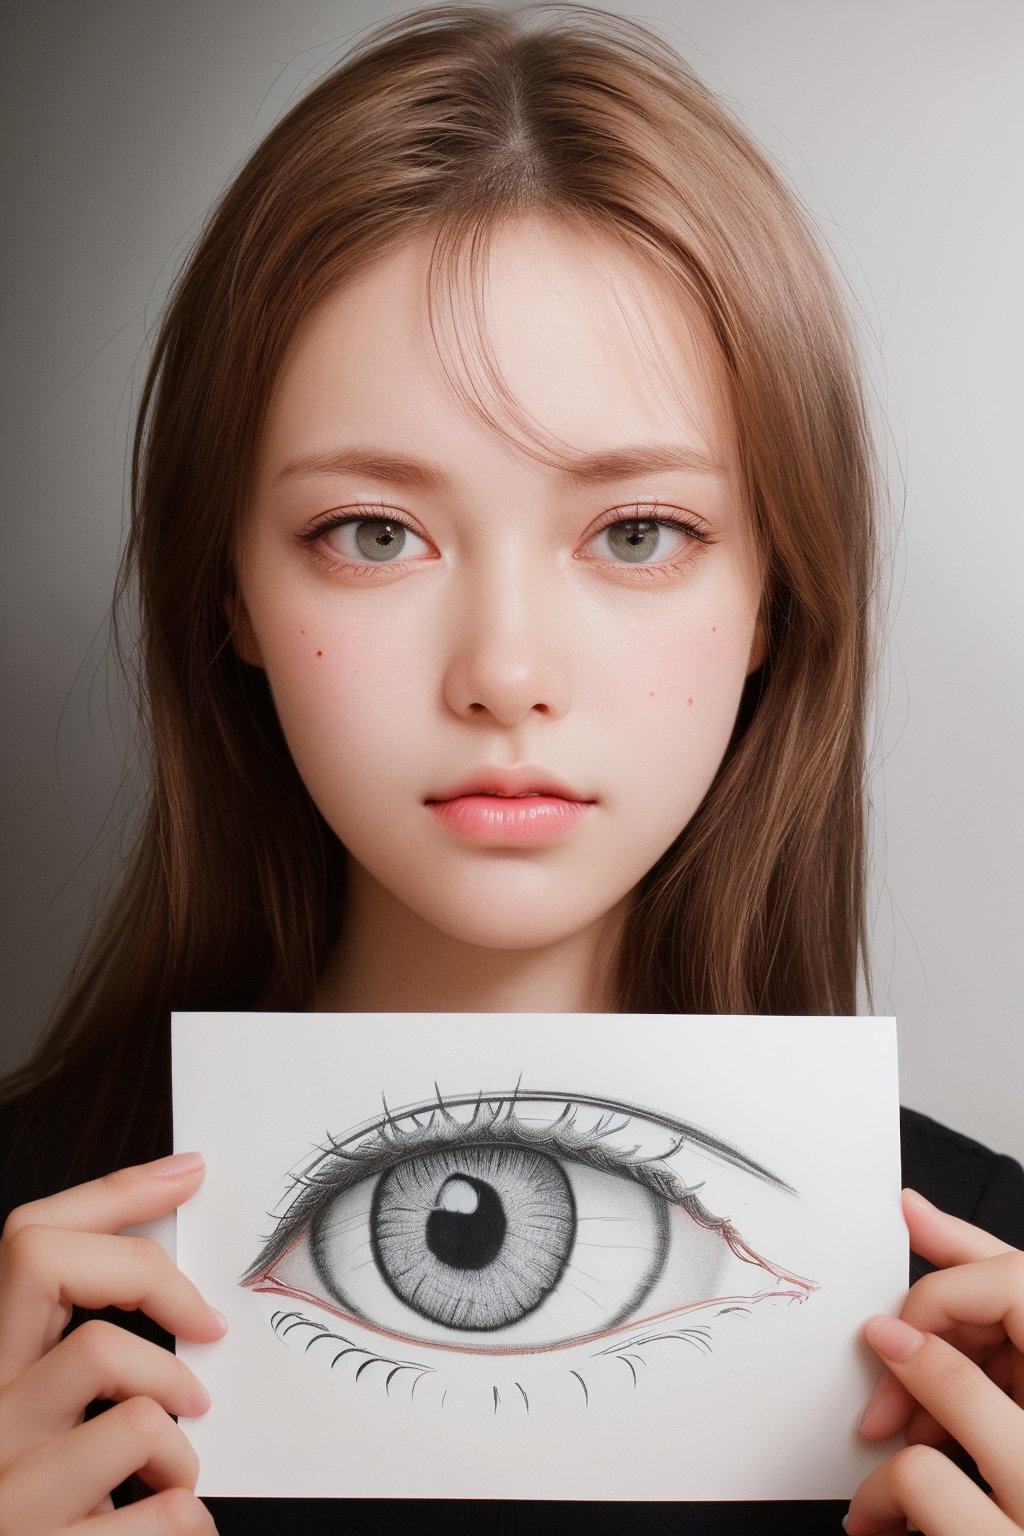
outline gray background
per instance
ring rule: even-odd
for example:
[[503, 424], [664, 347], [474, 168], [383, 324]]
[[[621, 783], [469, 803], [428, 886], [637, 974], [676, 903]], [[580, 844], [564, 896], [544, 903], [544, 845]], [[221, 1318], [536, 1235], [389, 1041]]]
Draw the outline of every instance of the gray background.
[[[1021, 489], [1022, 349], [1020, 148], [1024, 10], [1017, 0], [660, 0], [655, 10], [620, 5], [664, 34], [727, 101], [795, 184], [843, 269], [857, 318], [891, 492], [892, 595], [871, 779], [876, 814], [873, 922], [877, 1010], [899, 1017], [903, 1101], [1022, 1159], [1024, 1056], [1019, 1004], [1022, 743], [1020, 614], [1024, 550]], [[126, 445], [150, 332], [172, 275], [210, 204], [273, 121], [360, 30], [401, 7], [322, 0], [26, 0], [5, 10], [4, 334], [4, 716], [3, 1067], [25, 1056], [106, 878], [121, 854], [120, 820], [134, 802], [130, 739], [107, 643], [107, 611], [122, 536]]]

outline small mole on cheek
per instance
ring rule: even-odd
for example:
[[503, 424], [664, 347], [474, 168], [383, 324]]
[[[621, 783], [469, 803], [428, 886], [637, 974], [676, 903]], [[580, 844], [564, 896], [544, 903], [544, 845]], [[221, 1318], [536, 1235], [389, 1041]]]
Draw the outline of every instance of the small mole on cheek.
[[711, 628], [711, 632], [713, 633], [717, 632], [717, 626], [712, 626]]
[[694, 700], [691, 696], [687, 701], [688, 705], [689, 706], [693, 706], [694, 702]]
[[654, 698], [656, 693], [652, 690], [653, 691], [649, 691], [648, 697], [650, 698]]
[[318, 649], [316, 653], [317, 657], [322, 657], [323, 653], [323, 651]]

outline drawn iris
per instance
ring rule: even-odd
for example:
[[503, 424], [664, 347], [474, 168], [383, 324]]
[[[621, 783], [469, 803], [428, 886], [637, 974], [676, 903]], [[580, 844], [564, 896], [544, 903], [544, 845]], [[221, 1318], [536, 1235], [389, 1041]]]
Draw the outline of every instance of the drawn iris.
[[[575, 1204], [570, 1185], [555, 1160], [546, 1154], [513, 1147], [482, 1146], [425, 1155], [401, 1162], [380, 1179], [373, 1194], [369, 1222], [374, 1259], [381, 1274], [396, 1296], [423, 1317], [451, 1328], [481, 1331], [507, 1327], [534, 1310], [557, 1284], [573, 1247], [576, 1233]], [[323, 1283], [334, 1289], [329, 1235], [333, 1216], [330, 1208], [310, 1233], [313, 1255]]]

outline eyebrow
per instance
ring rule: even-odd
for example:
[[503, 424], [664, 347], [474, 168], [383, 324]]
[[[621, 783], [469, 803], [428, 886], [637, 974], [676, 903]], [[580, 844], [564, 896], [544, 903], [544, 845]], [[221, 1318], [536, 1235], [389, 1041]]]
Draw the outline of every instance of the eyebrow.
[[[352, 474], [412, 489], [438, 493], [450, 493], [453, 488], [451, 477], [440, 467], [420, 458], [372, 446], [352, 446], [338, 448], [301, 457], [288, 464], [278, 475], [278, 481], [299, 476]], [[724, 473], [723, 466], [701, 450], [682, 444], [652, 442], [628, 445], [588, 454], [573, 455], [561, 473], [562, 482], [571, 485], [597, 485], [608, 484], [651, 473], [680, 472], [712, 475]]]

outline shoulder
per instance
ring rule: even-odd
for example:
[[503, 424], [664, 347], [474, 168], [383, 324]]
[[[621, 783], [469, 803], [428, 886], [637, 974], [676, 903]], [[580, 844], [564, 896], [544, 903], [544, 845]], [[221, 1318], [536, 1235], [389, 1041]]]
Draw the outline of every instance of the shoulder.
[[1015, 1247], [1024, 1248], [1024, 1169], [1014, 1158], [991, 1150], [980, 1143], [914, 1110], [901, 1108], [902, 1171], [904, 1184], [913, 1188], [942, 1209], [989, 1232]]

